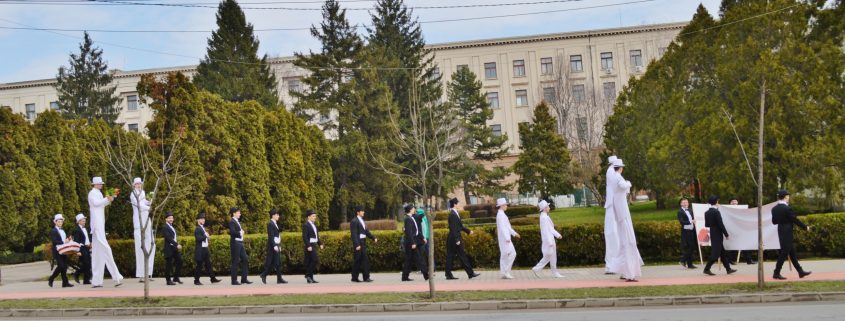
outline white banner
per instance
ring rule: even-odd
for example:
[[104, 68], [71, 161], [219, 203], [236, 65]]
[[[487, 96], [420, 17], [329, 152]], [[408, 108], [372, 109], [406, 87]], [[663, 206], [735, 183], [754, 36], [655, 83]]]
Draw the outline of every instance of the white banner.
[[[730, 237], [723, 242], [726, 250], [758, 250], [757, 217], [757, 208], [750, 208], [746, 205], [720, 205], [719, 208], [725, 227]], [[763, 245], [765, 250], [776, 249], [780, 249], [777, 231], [777, 227], [772, 222], [772, 217], [771, 210], [778, 203], [774, 202], [763, 206], [762, 215]], [[701, 204], [693, 203], [692, 209], [695, 216], [696, 228], [696, 235], [702, 235], [702, 229], [706, 230], [704, 213], [710, 208], [710, 204]], [[699, 237], [699, 242], [700, 246], [710, 246], [710, 242], [702, 242]]]

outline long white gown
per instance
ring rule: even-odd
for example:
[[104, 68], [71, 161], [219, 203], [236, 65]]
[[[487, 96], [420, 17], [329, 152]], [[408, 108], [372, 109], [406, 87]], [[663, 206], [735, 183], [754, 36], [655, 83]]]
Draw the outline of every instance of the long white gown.
[[112, 250], [106, 239], [105, 230], [105, 222], [104, 209], [110, 203], [108, 199], [104, 197], [100, 190], [93, 188], [88, 195], [88, 200], [90, 212], [92, 240], [91, 259], [92, 257], [92, 279], [91, 281], [93, 286], [102, 286], [104, 277], [104, 268], [107, 268], [114, 282], [118, 284], [122, 281], [123, 277], [119, 272], [113, 258]]
[[605, 264], [606, 262], [605, 272], [611, 272], [619, 264], [618, 260], [620, 248], [619, 239], [616, 224], [616, 218], [612, 204], [614, 196], [613, 194], [615, 190], [614, 185], [616, 184], [617, 174], [612, 165], [608, 169], [606, 175], [606, 193], [605, 212], [604, 232], [606, 253], [605, 254]]
[[616, 220], [616, 226], [619, 238], [620, 244], [618, 259], [618, 264], [610, 271], [619, 274], [623, 277], [630, 280], [636, 280], [640, 278], [642, 274], [641, 268], [643, 264], [640, 254], [637, 247], [635, 234], [626, 195], [630, 193], [631, 183], [623, 178], [621, 174], [617, 173], [615, 181], [612, 206]]
[[[137, 201], [135, 195], [136, 191], [134, 190], [130, 193], [129, 197], [132, 204], [133, 214], [134, 240], [135, 247], [136, 269], [135, 277], [140, 278], [144, 277], [144, 254], [141, 245], [141, 227], [148, 219], [150, 207], [147, 201], [145, 191], [141, 190]], [[151, 254], [149, 258], [149, 275], [153, 275], [153, 270], [155, 254], [155, 244], [153, 241], [152, 226], [152, 222], [149, 222], [147, 227], [144, 231], [146, 235], [144, 244], [147, 249], [151, 250]], [[138, 204], [140, 204], [140, 218], [138, 211]]]

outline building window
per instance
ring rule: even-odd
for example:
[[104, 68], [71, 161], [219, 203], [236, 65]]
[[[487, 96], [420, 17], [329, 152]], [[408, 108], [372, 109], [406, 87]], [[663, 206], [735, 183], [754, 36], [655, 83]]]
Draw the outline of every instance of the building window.
[[641, 50], [630, 50], [630, 55], [631, 65], [635, 67], [640, 67], [643, 65], [642, 61], [642, 57]]
[[577, 133], [578, 137], [582, 144], [585, 144], [587, 139], [587, 132], [588, 128], [587, 119], [586, 117], [579, 117], [576, 119]]
[[545, 58], [541, 58], [541, 74], [544, 75], [551, 75], [554, 73], [553, 66], [553, 61], [551, 57], [547, 57]]
[[128, 111], [137, 111], [138, 109], [138, 96], [136, 95], [128, 95], [127, 98], [127, 107]]
[[556, 96], [555, 93], [555, 88], [553, 87], [546, 87], [544, 88], [543, 89], [543, 97], [544, 101], [552, 105], [555, 101]]
[[468, 68], [468, 65], [466, 64], [460, 64], [456, 66], [456, 70], [458, 71], [464, 68]]
[[485, 73], [485, 78], [488, 79], [496, 79], [497, 77], [496, 64], [495, 62], [484, 63]]
[[525, 65], [525, 61], [523, 60], [514, 60], [513, 63], [513, 67], [514, 77], [524, 77], [526, 74]]
[[499, 107], [499, 100], [498, 93], [496, 92], [488, 92], [486, 95], [486, 99], [488, 104], [491, 109], [498, 109]]
[[606, 82], [603, 85], [604, 98], [611, 102], [616, 100], [616, 89], [615, 82]]
[[136, 134], [139, 130], [138, 125], [137, 123], [129, 123], [131, 124], [127, 124], [127, 127], [128, 131], [132, 132], [136, 132]]
[[287, 87], [289, 92], [301, 92], [303, 89], [301, 80], [298, 78], [291, 78], [286, 80]]
[[497, 137], [502, 136], [502, 130], [501, 125], [497, 124], [493, 124], [495, 125], [491, 125], [491, 128], [493, 136]]
[[439, 67], [435, 66], [432, 71], [431, 78], [431, 80], [436, 80], [440, 78], [441, 77], [441, 73]]
[[666, 53], [667, 49], [667, 47], [659, 47], [658, 50], [658, 58], [660, 58]]
[[611, 52], [602, 52], [601, 54], [600, 52], [601, 64], [601, 69], [604, 70], [612, 70], [613, 68], [613, 56]]
[[26, 119], [30, 121], [34, 121], [36, 116], [35, 106], [34, 102], [33, 104], [25, 104]]
[[572, 72], [582, 72], [583, 70], [582, 57], [581, 55], [571, 55], [570, 58], [570, 68]]
[[582, 103], [586, 100], [586, 96], [585, 87], [582, 83], [577, 85], [573, 85], [572, 90], [573, 95], [573, 99], [578, 103]]
[[516, 90], [516, 106], [519, 107], [523, 107], [528, 106], [528, 101], [527, 90]]
[[53, 110], [57, 110], [59, 109], [59, 105], [57, 101], [54, 101], [50, 102], [50, 108]]

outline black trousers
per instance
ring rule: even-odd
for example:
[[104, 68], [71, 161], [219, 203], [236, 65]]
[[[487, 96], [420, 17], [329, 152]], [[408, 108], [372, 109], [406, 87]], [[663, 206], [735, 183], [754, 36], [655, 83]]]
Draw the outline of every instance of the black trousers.
[[453, 261], [456, 255], [463, 265], [464, 269], [468, 276], [470, 276], [474, 274], [472, 267], [464, 249], [463, 242], [459, 245], [456, 244], [457, 240], [447, 240], [447, 253], [445, 267], [445, 275], [448, 277], [452, 277]]
[[360, 250], [356, 250], [353, 246], [353, 256], [352, 277], [353, 280], [358, 280], [359, 273], [363, 275], [363, 279], [366, 280], [370, 279], [370, 268], [367, 250], [367, 246], [366, 241], [362, 240], [360, 244], [361, 248]]
[[696, 251], [697, 247], [697, 239], [696, 235], [695, 230], [687, 230], [682, 228], [681, 233], [681, 247], [682, 255], [680, 261], [682, 263], [689, 267], [693, 267], [693, 256]]
[[[177, 251], [171, 255], [165, 257], [165, 277], [166, 281], [171, 282], [171, 276], [173, 276], [173, 280], [178, 280], [180, 279], [182, 264], [182, 259], [181, 252]], [[172, 272], [175, 264], [175, 274], [171, 274], [171, 270]]]
[[774, 274], [780, 274], [783, 265], [785, 261], [789, 258], [795, 268], [799, 273], [803, 273], [804, 271], [798, 261], [792, 240], [791, 239], [787, 240], [781, 240], [781, 249], [779, 250], [779, 254], [777, 262], [775, 267]]
[[711, 239], [711, 253], [708, 259], [708, 261], [704, 269], [705, 271], [709, 271], [712, 266], [715, 262], [721, 258], [721, 261], [726, 270], [730, 270], [730, 265], [728, 257], [727, 259], [727, 254], [723, 247], [722, 240], [715, 241], [715, 239]]
[[66, 256], [57, 254], [54, 250], [53, 254], [56, 261], [57, 265], [49, 279], [52, 282], [56, 277], [60, 275], [62, 279], [62, 285], [69, 285], [67, 274], [68, 264], [67, 266]]
[[318, 253], [319, 247], [318, 243], [312, 243], [308, 245], [312, 248], [312, 251], [308, 251], [307, 248], [304, 251], [304, 263], [306, 272], [305, 273], [305, 278], [313, 278], [316, 268], [318, 260]]
[[200, 276], [203, 269], [205, 269], [206, 274], [213, 279], [215, 278], [212, 268], [210, 258], [210, 251], [206, 248], [200, 248], [195, 254], [195, 263], [196, 263], [194, 275], [195, 281], [199, 281]]
[[74, 276], [79, 277], [77, 276], [82, 275], [85, 283], [89, 284], [92, 276], [92, 264], [90, 250], [88, 247], [84, 245], [80, 247], [80, 253], [82, 254], [79, 260], [79, 264], [80, 268], [74, 272]]
[[270, 274], [271, 271], [275, 271], [277, 278], [277, 282], [282, 280], [281, 256], [280, 252], [277, 252], [273, 249], [268, 249], [265, 259], [264, 268], [261, 274], [262, 278]]
[[411, 243], [406, 245], [405, 253], [402, 276], [402, 280], [408, 279], [411, 269], [412, 261], [416, 261], [417, 266], [421, 271], [423, 275], [426, 280], [428, 277], [428, 269], [427, 264], [423, 258], [421, 253], [423, 248], [422, 244], [417, 244], [416, 248], [414, 249], [411, 248]]
[[241, 277], [241, 282], [247, 281], [248, 269], [248, 257], [242, 242], [232, 241], [230, 243], [231, 259], [232, 257], [231, 266], [231, 278], [232, 282], [237, 281], [238, 271], [239, 266], [241, 271], [240, 275]]

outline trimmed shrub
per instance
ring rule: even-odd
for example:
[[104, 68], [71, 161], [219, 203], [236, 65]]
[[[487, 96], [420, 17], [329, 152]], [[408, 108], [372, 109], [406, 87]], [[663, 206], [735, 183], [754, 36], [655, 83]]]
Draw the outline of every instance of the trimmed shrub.
[[[845, 257], [845, 213], [814, 215], [800, 218], [813, 227], [812, 232], [796, 231], [795, 236], [798, 252], [825, 257]], [[604, 260], [604, 237], [602, 224], [584, 224], [557, 228], [563, 237], [557, 244], [559, 266], [601, 264]], [[641, 256], [645, 262], [666, 262], [676, 260], [680, 252], [680, 230], [676, 221], [635, 223], [634, 227]], [[352, 245], [348, 231], [326, 231], [319, 234], [326, 247], [320, 251], [319, 272], [324, 273], [344, 273], [350, 270], [352, 262]], [[463, 236], [467, 253], [474, 267], [497, 269], [499, 262], [499, 253], [495, 225], [470, 227], [475, 233]], [[399, 253], [401, 230], [372, 232], [380, 241], [368, 243], [372, 271], [397, 271], [401, 269], [402, 257]], [[542, 257], [540, 233], [535, 216], [511, 220], [515, 230], [521, 235], [521, 239], [514, 239], [517, 255], [515, 267], [531, 267]], [[303, 274], [303, 247], [300, 233], [287, 232], [282, 234], [282, 262], [285, 275]], [[228, 275], [230, 266], [229, 237], [225, 235], [214, 235], [209, 242], [213, 268], [218, 275]], [[131, 240], [109, 240], [121, 274], [134, 275], [134, 244]], [[266, 235], [246, 235], [244, 243], [249, 255], [250, 274], [258, 274], [262, 268], [265, 255]], [[183, 247], [183, 276], [192, 275], [194, 267], [193, 255], [194, 241], [192, 236], [178, 238]], [[448, 230], [444, 228], [436, 228], [434, 234], [435, 261], [445, 262], [445, 240]], [[158, 253], [155, 260], [156, 275], [162, 275], [164, 266], [164, 256]], [[530, 221], [530, 225], [516, 226], [515, 222]], [[162, 249], [162, 239], [157, 239], [157, 247]], [[768, 251], [767, 257], [776, 251]], [[442, 224], [447, 222], [439, 221], [433, 223]]]
[[537, 214], [540, 212], [539, 207], [532, 205], [514, 205], [509, 207], [505, 212], [509, 217], [526, 216], [525, 215]]
[[[365, 220], [366, 228], [372, 231], [379, 230], [397, 230], [398, 225], [397, 221], [390, 219], [381, 219], [377, 220]], [[340, 225], [339, 229], [348, 231], [350, 228], [350, 222], [345, 222]]]
[[492, 217], [490, 213], [492, 213], [485, 210], [477, 210], [471, 212], [471, 218], [485, 218]]
[[491, 203], [487, 203], [485, 204], [480, 204], [468, 205], [464, 206], [464, 210], [468, 211], [470, 213], [470, 217], [474, 218], [481, 217], [485, 217], [494, 216], [497, 211], [495, 205]]
[[[448, 211], [438, 211], [433, 213], [434, 215], [434, 221], [447, 221], [450, 213], [450, 211], [446, 210]], [[458, 212], [460, 217], [463, 219], [466, 219], [470, 218], [470, 212], [465, 210], [459, 210]]]
[[527, 217], [519, 217], [511, 219], [510, 220], [511, 225], [514, 226], [522, 226], [535, 225], [539, 225], [539, 218], [537, 217], [529, 217], [525, 216]]

